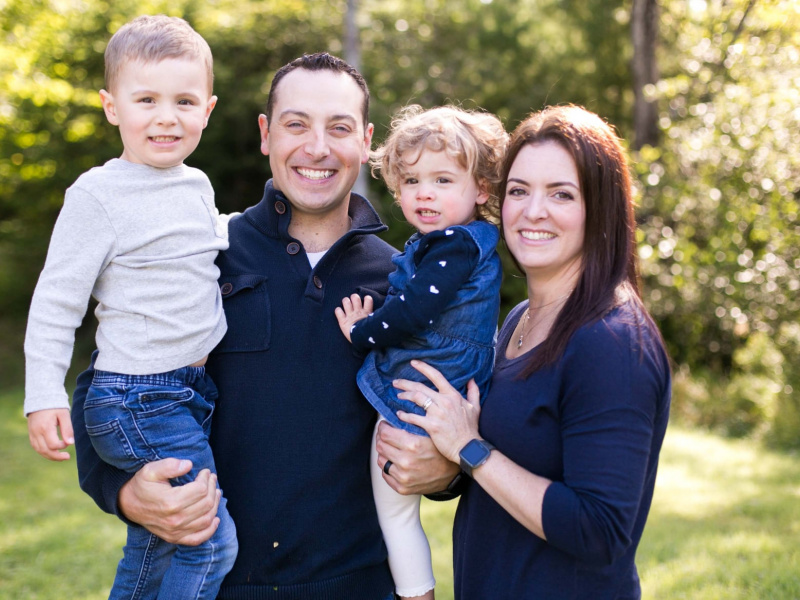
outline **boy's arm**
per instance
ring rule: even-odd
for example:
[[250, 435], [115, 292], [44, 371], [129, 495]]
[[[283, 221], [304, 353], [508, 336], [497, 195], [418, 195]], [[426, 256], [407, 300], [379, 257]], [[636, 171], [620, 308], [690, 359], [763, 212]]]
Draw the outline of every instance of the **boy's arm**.
[[46, 409], [69, 408], [68, 397], [63, 384], [71, 360], [75, 331], [84, 317], [93, 288], [100, 273], [109, 261], [116, 246], [116, 235], [101, 205], [90, 195], [80, 191], [69, 190], [54, 228], [46, 260], [32, 299], [25, 340], [26, 373], [25, 414]]
[[381, 308], [368, 317], [356, 323], [351, 332], [351, 342], [360, 350], [367, 351], [378, 348], [397, 346], [405, 339], [428, 328], [431, 324], [455, 298], [459, 289], [469, 278], [479, 258], [479, 250], [469, 234], [461, 230], [453, 230], [449, 236], [446, 232], [435, 232], [431, 234], [427, 245], [415, 258], [417, 265], [415, 274], [400, 294], [389, 296]]

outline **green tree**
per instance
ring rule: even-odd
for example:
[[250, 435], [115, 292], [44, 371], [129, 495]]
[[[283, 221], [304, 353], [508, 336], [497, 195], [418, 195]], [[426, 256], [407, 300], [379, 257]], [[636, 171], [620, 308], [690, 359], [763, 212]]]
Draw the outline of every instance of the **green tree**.
[[[642, 186], [643, 234], [641, 248], [649, 305], [662, 326], [674, 360], [698, 371], [707, 370], [726, 377], [746, 371], [736, 353], [758, 334], [769, 336], [783, 356], [778, 401], [795, 411], [800, 402], [800, 356], [786, 327], [800, 320], [800, 187], [800, 109], [800, 7], [795, 3], [709, 2], [665, 2], [661, 31], [670, 54], [662, 62], [663, 79], [648, 91], [659, 100], [663, 140], [659, 148], [644, 147], [639, 155], [638, 172]], [[742, 387], [739, 380], [734, 394], [718, 399], [723, 402], [746, 394], [753, 407], [763, 404], [757, 386]], [[777, 412], [769, 421], [781, 420]]]

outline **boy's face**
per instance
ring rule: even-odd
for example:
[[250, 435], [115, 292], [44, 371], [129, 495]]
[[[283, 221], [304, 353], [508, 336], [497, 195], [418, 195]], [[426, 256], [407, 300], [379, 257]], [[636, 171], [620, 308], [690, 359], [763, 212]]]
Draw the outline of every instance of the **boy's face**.
[[205, 66], [201, 60], [186, 58], [168, 59], [153, 63], [129, 61], [123, 64], [114, 91], [100, 90], [104, 110], [109, 122], [119, 127], [124, 148], [121, 158], [130, 162], [163, 168], [179, 165], [195, 150], [217, 100], [216, 96], [212, 96]]

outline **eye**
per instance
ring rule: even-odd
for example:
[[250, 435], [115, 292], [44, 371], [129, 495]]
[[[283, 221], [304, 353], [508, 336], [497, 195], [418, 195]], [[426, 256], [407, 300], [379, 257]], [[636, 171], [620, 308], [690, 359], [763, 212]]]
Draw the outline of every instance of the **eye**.
[[526, 196], [527, 192], [524, 188], [517, 186], [508, 189], [505, 196], [517, 197]]
[[412, 185], [418, 183], [417, 179], [412, 177], [408, 177], [403, 180], [403, 184], [406, 185]]
[[151, 97], [142, 97], [144, 98], [140, 98], [139, 101], [141, 103], [145, 103], [150, 104], [155, 103], [155, 100]]
[[437, 183], [442, 184], [451, 183], [452, 180], [446, 177], [437, 177], [436, 182]]
[[195, 103], [191, 100], [187, 99], [182, 99], [178, 101], [178, 104], [182, 106], [193, 106], [194, 104]]
[[349, 126], [343, 125], [336, 125], [332, 128], [334, 132], [342, 134], [348, 134], [351, 132], [351, 128]]
[[555, 198], [562, 200], [574, 200], [574, 196], [571, 192], [564, 190], [558, 190], [553, 193]]

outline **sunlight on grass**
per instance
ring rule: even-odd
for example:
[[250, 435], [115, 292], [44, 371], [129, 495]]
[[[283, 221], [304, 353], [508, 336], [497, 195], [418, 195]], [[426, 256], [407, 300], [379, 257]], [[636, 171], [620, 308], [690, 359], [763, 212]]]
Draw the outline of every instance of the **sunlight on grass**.
[[670, 427], [661, 457], [654, 501], [637, 559], [645, 597], [658, 598], [734, 599], [800, 598], [800, 546], [796, 540], [800, 528], [800, 513], [797, 509], [800, 463], [796, 457], [769, 452], [746, 440], [727, 440], [707, 434]]
[[[645, 598], [673, 600], [784, 600], [800, 598], [800, 462], [796, 456], [770, 452], [747, 440], [727, 440], [705, 433], [670, 427], [665, 441], [653, 505], [637, 559]], [[74, 458], [66, 463], [51, 463], [37, 456], [28, 444], [26, 426], [21, 409], [21, 392], [0, 394], [0, 538], [0, 599], [47, 600], [81, 599], [100, 600], [107, 597], [125, 537], [125, 526], [115, 518], [104, 514], [79, 490]], [[422, 519], [432, 547], [437, 600], [453, 600], [451, 526], [457, 503], [422, 501]]]

